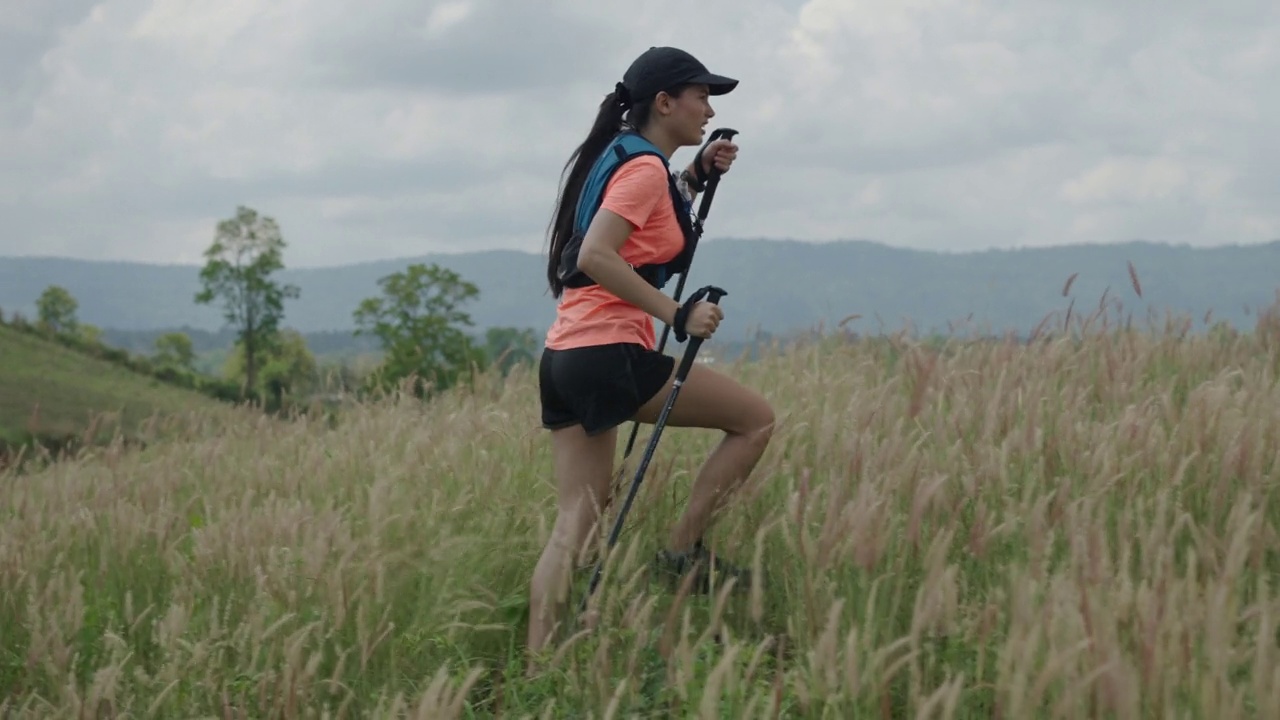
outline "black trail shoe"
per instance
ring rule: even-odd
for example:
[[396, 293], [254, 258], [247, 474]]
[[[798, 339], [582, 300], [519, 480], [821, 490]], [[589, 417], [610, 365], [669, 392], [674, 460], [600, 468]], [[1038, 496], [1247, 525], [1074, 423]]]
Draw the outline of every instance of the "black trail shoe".
[[675, 552], [665, 549], [660, 551], [655, 560], [659, 572], [665, 574], [673, 584], [678, 585], [688, 573], [695, 573], [692, 585], [691, 592], [702, 594], [711, 592], [713, 574], [716, 588], [720, 588], [731, 578], [737, 579], [733, 589], [735, 593], [747, 592], [750, 587], [751, 576], [749, 569], [732, 565], [708, 550], [699, 540], [691, 550], [684, 552]]

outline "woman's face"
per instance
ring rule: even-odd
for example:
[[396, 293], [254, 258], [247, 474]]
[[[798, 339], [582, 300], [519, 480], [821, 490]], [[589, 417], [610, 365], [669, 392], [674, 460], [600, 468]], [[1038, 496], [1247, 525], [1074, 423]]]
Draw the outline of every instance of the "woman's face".
[[687, 88], [676, 97], [662, 95], [660, 99], [662, 106], [660, 113], [663, 122], [673, 137], [679, 140], [682, 145], [700, 145], [705, 134], [705, 126], [715, 114], [709, 102], [709, 94], [707, 85], [694, 85]]

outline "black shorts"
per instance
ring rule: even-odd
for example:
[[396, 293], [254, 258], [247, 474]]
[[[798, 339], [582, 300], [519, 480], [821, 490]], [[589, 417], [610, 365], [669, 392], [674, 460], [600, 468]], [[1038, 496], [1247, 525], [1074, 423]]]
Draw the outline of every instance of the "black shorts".
[[629, 420], [642, 405], [663, 389], [672, 375], [676, 360], [672, 357], [633, 343], [616, 343], [561, 350], [543, 349], [539, 373], [542, 425], [548, 429], [558, 429], [581, 423], [587, 435], [594, 436]]

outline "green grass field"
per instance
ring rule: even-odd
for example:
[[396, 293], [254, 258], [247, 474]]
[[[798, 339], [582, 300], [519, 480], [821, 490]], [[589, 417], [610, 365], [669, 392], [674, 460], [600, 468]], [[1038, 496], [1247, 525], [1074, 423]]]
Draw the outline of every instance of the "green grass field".
[[198, 414], [224, 415], [229, 410], [226, 405], [197, 392], [176, 387], [45, 339], [0, 325], [0, 443], [18, 444], [33, 435], [48, 439], [89, 436], [94, 441], [109, 439], [118, 431], [130, 437], [137, 437], [150, 432], [153, 419], [163, 420]]
[[1280, 571], [1280, 522], [1274, 480], [1280, 469], [1280, 333], [1263, 336], [1132, 331], [1018, 344], [993, 342], [926, 346], [901, 339], [806, 346], [751, 364], [718, 366], [768, 394], [781, 424], [755, 476], [708, 541], [768, 576], [743, 596], [683, 597], [646, 575], [646, 565], [717, 435], [675, 428], [665, 434], [600, 592], [601, 624], [591, 631], [568, 627], [545, 674], [523, 678], [528, 579], [555, 516], [548, 438], [538, 426], [536, 380], [526, 369], [427, 405], [405, 400], [349, 408], [335, 427], [307, 420], [234, 423], [138, 454], [115, 450], [0, 481], [0, 717], [558, 718], [562, 717], [855, 718], [1280, 718], [1280, 601], [1273, 586]]

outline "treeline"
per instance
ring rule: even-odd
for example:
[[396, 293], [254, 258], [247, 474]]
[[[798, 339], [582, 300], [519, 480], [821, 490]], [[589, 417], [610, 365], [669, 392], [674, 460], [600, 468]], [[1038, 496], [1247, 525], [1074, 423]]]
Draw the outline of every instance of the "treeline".
[[[344, 343], [336, 337], [322, 337], [329, 351], [340, 347], [356, 360], [320, 363], [303, 335], [284, 326], [286, 301], [300, 297], [298, 287], [276, 281], [286, 243], [275, 220], [242, 206], [233, 217], [219, 222], [199, 274], [200, 288], [193, 302], [219, 306], [226, 321], [221, 371], [207, 372], [197, 369], [195, 344], [188, 332], [172, 331], [154, 336], [151, 347], [126, 349], [104, 343], [100, 329], [77, 321], [78, 301], [62, 286], [47, 287], [36, 302], [38, 318], [32, 322], [18, 315], [0, 321], [20, 331], [36, 334], [88, 355], [110, 361], [138, 373], [225, 401], [252, 402], [274, 411], [337, 393], [363, 395], [406, 386], [421, 398], [466, 381], [472, 372], [496, 368], [503, 374], [535, 360], [540, 343], [531, 328], [495, 327], [478, 336], [469, 331], [474, 325], [464, 306], [479, 297], [478, 287], [451, 270], [432, 264], [416, 263], [378, 279], [380, 293], [366, 298], [351, 310], [356, 328]], [[369, 352], [349, 352], [353, 345]]]
[[[153, 356], [136, 354], [104, 343], [99, 330], [94, 326], [77, 322], [74, 316], [76, 302], [65, 289], [52, 285], [41, 297], [41, 313], [35, 321], [29, 320], [18, 312], [7, 318], [0, 308], [0, 324], [13, 330], [54, 342], [87, 356], [107, 361], [134, 372], [169, 384], [199, 392], [223, 401], [239, 401], [246, 398], [240, 385], [233, 380], [200, 373], [175, 360], [174, 355], [165, 348], [174, 342], [173, 337], [156, 343], [162, 350]], [[55, 316], [47, 315], [43, 305], [50, 297], [62, 301], [62, 310]]]
[[[187, 335], [199, 362], [200, 356], [224, 352], [236, 342], [236, 332], [225, 328], [215, 331], [187, 326], [140, 330], [136, 329], [102, 328], [100, 336], [103, 342], [132, 352], [149, 353], [154, 349], [156, 340], [164, 335], [175, 332]], [[300, 332], [307, 346], [317, 357], [352, 357], [379, 352], [379, 346], [376, 339], [355, 336], [350, 329]]]

